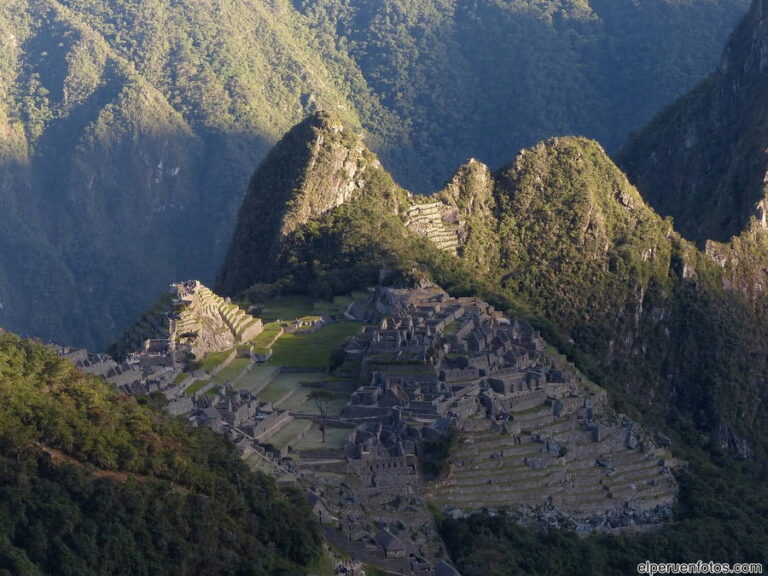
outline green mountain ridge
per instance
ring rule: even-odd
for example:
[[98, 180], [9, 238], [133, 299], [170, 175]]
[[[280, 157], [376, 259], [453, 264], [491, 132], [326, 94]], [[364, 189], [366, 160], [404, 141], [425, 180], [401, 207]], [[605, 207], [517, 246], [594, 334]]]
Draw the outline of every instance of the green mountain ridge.
[[694, 83], [711, 65], [730, 26], [746, 7], [746, 0], [622, 2], [481, 2], [471, 6], [448, 1], [371, 3], [210, 0], [169, 4], [155, 0], [9, 0], [0, 7], [0, 162], [0, 324], [18, 332], [101, 350], [173, 279], [192, 277], [211, 280], [227, 245], [232, 224], [252, 170], [287, 129], [316, 108], [329, 109], [366, 134], [366, 139], [401, 181], [417, 191], [433, 190], [469, 155], [496, 165], [524, 146], [555, 133], [582, 132], [615, 146], [659, 107]]
[[[314, 159], [338, 157], [344, 131], [321, 113], [296, 126], [257, 170], [240, 214], [237, 230], [217, 288], [230, 296], [278, 281], [275, 289], [309, 291], [317, 295], [340, 293], [377, 283], [383, 265], [393, 283], [426, 276], [454, 293], [477, 294], [519, 314], [540, 317], [539, 324], [621, 400], [663, 426], [673, 428], [691, 443], [725, 447], [745, 457], [764, 458], [766, 446], [762, 378], [768, 368], [760, 351], [766, 340], [765, 324], [739, 296], [722, 288], [723, 271], [713, 259], [679, 236], [669, 223], [653, 212], [597, 143], [574, 137], [553, 139], [521, 152], [513, 163], [494, 173], [477, 161], [464, 165], [445, 190], [430, 198], [414, 196], [399, 187], [365, 150], [368, 166], [362, 178], [339, 181], [336, 191], [356, 181], [356, 195], [327, 204], [323, 196], [297, 221], [290, 209], [298, 204], [313, 205], [306, 195], [317, 183], [338, 174]], [[440, 249], [429, 226], [413, 225], [416, 208], [428, 211], [432, 228], [455, 235], [456, 249]], [[313, 150], [307, 170], [280, 161], [308, 149]], [[292, 230], [285, 236], [272, 233], [280, 229]], [[354, 146], [348, 153], [361, 154]]]
[[[147, 303], [147, 288], [156, 292], [173, 279], [190, 275], [211, 276], [253, 164], [265, 154], [274, 139], [315, 105], [351, 110], [343, 117], [352, 124], [359, 123], [354, 107], [322, 62], [323, 50], [306, 47], [315, 41], [265, 7], [235, 0], [223, 4], [219, 17], [206, 5], [166, 7], [159, 3], [63, 2], [49, 1], [30, 3], [17, 1], [2, 8], [0, 19], [13, 34], [6, 35], [13, 57], [4, 70], [2, 115], [10, 128], [2, 132], [4, 157], [17, 168], [4, 174], [3, 201], [19, 209], [5, 213], [3, 227], [8, 229], [8, 245], [17, 244], [21, 250], [3, 252], [5, 270], [13, 270], [0, 287], [4, 325], [24, 332], [69, 341], [101, 347]], [[30, 223], [29, 232], [11, 240], [19, 221]], [[55, 301], [68, 302], [67, 311], [52, 315], [50, 308]], [[261, 30], [255, 37], [248, 30]]]

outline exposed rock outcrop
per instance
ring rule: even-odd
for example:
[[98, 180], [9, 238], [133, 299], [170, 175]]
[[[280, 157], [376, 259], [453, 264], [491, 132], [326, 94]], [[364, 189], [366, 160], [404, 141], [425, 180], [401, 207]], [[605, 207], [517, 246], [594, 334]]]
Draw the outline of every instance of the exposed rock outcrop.
[[352, 134], [336, 119], [324, 112], [317, 112], [295, 127], [281, 140], [259, 167], [251, 180], [247, 194], [239, 213], [237, 227], [223, 267], [217, 282], [217, 289], [228, 296], [248, 287], [256, 280], [269, 274], [264, 269], [279, 252], [286, 238], [314, 218], [319, 217], [355, 197], [365, 184], [365, 171], [370, 166], [379, 166], [378, 160], [364, 147], [360, 134]]

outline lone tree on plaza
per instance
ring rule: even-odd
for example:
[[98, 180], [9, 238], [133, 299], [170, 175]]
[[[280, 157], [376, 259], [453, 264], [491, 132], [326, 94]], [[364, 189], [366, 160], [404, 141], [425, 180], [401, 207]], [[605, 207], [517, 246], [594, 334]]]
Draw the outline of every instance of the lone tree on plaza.
[[321, 389], [316, 389], [309, 393], [308, 398], [314, 402], [321, 416], [320, 430], [322, 434], [322, 443], [325, 443], [325, 434], [327, 415], [330, 402], [335, 399], [335, 394], [329, 390]]

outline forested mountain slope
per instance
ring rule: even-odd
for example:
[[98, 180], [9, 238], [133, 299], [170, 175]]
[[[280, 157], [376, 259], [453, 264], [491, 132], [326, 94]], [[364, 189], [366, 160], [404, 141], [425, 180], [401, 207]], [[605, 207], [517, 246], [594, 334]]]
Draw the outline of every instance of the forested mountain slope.
[[209, 430], [196, 429], [137, 398], [125, 396], [103, 380], [76, 372], [71, 364], [38, 344], [0, 332], [0, 519], [0, 574], [43, 575], [132, 574], [300, 576], [321, 554], [321, 538], [302, 493], [293, 488], [279, 489], [271, 478], [250, 472], [230, 444]]
[[768, 48], [768, 28], [765, 20], [768, 15], [768, 2], [754, 1], [750, 10], [731, 36], [717, 69], [695, 89], [667, 108], [642, 131], [633, 137], [619, 154], [619, 161], [647, 199], [664, 214], [674, 217], [679, 229], [690, 238], [702, 243], [707, 240], [726, 241], [743, 231], [754, 215], [763, 223], [765, 211], [765, 179], [768, 168], [765, 153], [768, 142], [768, 104], [765, 95], [768, 79], [766, 52]]
[[25, 333], [97, 349], [106, 346], [170, 281], [185, 277], [211, 278], [225, 249], [249, 175], [274, 142], [293, 124], [316, 107], [332, 110], [365, 136], [400, 182], [417, 191], [436, 190], [456, 166], [473, 155], [494, 166], [509, 158], [521, 147], [558, 133], [585, 133], [613, 147], [669, 99], [681, 93], [711, 68], [728, 31], [746, 6], [746, 0], [661, 0], [639, 3], [629, 0], [477, 2], [376, 2], [259, 0], [147, 1], [109, 0], [7, 0], [0, 5], [0, 312], [0, 325]]
[[617, 157], [643, 195], [659, 212], [673, 218], [678, 229], [687, 237], [698, 242], [723, 269], [722, 287], [747, 298], [762, 316], [768, 317], [765, 295], [768, 288], [768, 158], [768, 102], [765, 97], [768, 81], [766, 54], [768, 50], [768, 1], [755, 0], [746, 16], [733, 33], [723, 54], [720, 66], [694, 90], [667, 108], [646, 128], [631, 139]]
[[406, 149], [380, 152], [398, 182], [421, 194], [437, 190], [455, 167], [472, 155], [496, 168], [522, 148], [554, 135], [580, 134], [597, 140], [610, 151], [620, 146], [630, 132], [642, 128], [659, 109], [699, 81], [717, 62], [719, 48], [750, 2], [746, 0], [717, 1], [703, 0], [544, 0], [477, 0], [470, 2], [454, 0], [292, 0], [299, 10], [308, 15], [314, 28], [336, 38], [337, 45], [347, 50], [380, 100], [408, 126]]
[[234, 0], [172, 4], [157, 2], [13, 0], [0, 6], [0, 27], [4, 53], [0, 93], [2, 200], [0, 266], [0, 324], [26, 333], [96, 347], [104, 346], [167, 283], [182, 276], [211, 276], [229, 235], [229, 228], [253, 167], [280, 134], [317, 104], [335, 109], [352, 125], [359, 125], [350, 93], [366, 98], [365, 86], [355, 88], [354, 68], [300, 27], [289, 14], [290, 5]]

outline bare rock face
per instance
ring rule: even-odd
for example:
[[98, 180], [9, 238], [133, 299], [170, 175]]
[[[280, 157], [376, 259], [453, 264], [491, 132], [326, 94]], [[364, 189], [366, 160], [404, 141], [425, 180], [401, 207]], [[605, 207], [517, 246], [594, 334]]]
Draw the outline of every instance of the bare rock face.
[[349, 141], [341, 123], [322, 113], [317, 113], [310, 119], [314, 125], [314, 138], [309, 144], [311, 150], [308, 164], [284, 217], [280, 232], [281, 238], [288, 235], [309, 221], [352, 199], [357, 191], [363, 187], [366, 164], [365, 154], [366, 150], [359, 135], [353, 135]]

